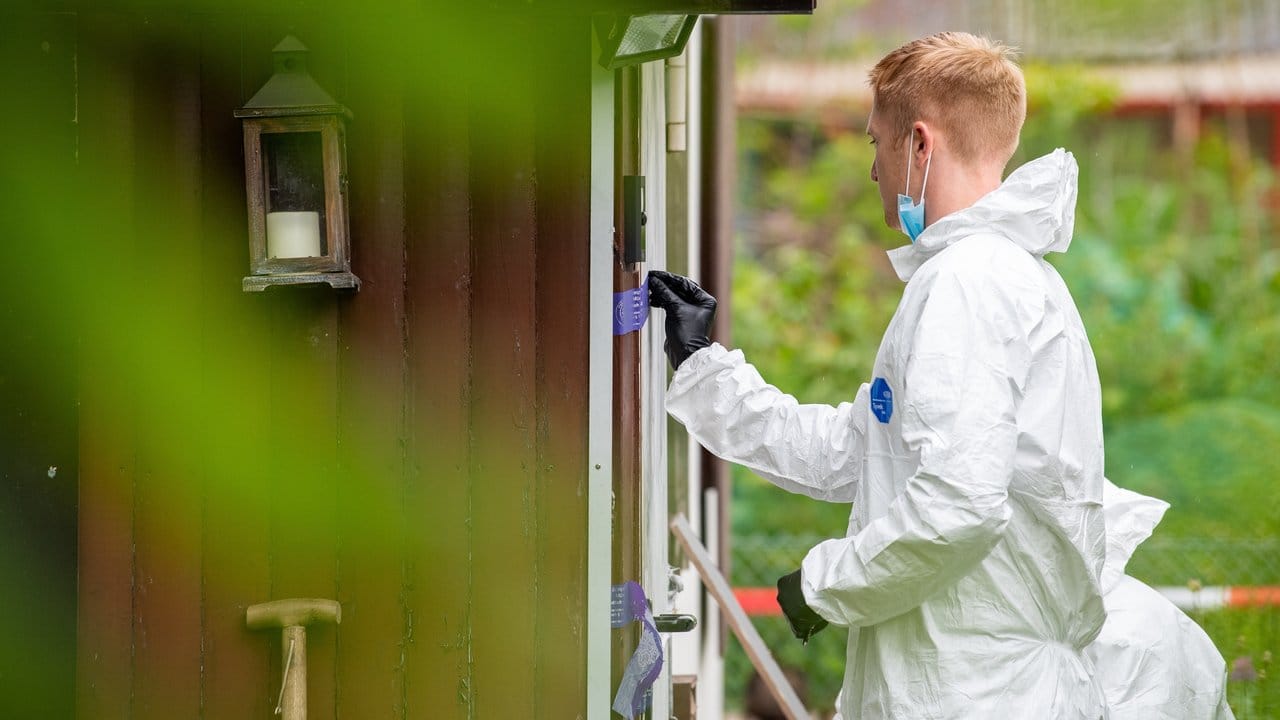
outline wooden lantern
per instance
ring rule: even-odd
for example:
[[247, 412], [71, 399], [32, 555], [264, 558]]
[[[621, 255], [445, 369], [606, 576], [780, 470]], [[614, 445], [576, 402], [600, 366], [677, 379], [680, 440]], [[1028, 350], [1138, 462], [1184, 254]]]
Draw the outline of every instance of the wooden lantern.
[[324, 91], [308, 73], [306, 65], [307, 47], [290, 35], [274, 48], [274, 75], [235, 115], [243, 121], [251, 274], [243, 279], [244, 291], [260, 291], [274, 285], [327, 284], [334, 288], [359, 288], [359, 279], [351, 273], [346, 168], [345, 123], [351, 113]]

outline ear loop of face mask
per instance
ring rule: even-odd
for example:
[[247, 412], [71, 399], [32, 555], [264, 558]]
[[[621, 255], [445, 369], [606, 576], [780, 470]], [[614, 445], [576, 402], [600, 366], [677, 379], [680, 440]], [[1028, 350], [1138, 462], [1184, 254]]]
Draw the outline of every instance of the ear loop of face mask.
[[[926, 166], [922, 186], [920, 203], [923, 203], [931, 164], [931, 151], [926, 160]], [[912, 166], [911, 157], [913, 149], [913, 144], [908, 144], [908, 161], [905, 193], [909, 196], [911, 168]]]
[[[932, 153], [926, 158], [926, 166], [919, 203], [913, 202], [909, 194], [899, 194], [898, 199], [899, 218], [901, 230], [914, 242], [924, 229], [924, 204]], [[908, 159], [905, 191], [909, 193], [910, 187], [911, 161], [914, 145], [910, 140], [914, 138], [914, 130], [908, 144]]]

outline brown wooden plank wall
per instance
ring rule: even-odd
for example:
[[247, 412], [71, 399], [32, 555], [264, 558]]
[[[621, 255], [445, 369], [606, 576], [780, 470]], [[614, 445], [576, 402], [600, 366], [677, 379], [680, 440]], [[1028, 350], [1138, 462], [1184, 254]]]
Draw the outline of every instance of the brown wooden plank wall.
[[[442, 17], [411, 10], [375, 17], [156, 11], [78, 14], [81, 200], [98, 223], [80, 357], [80, 541], [77, 715], [82, 718], [267, 718], [274, 708], [281, 662], [278, 634], [245, 631], [242, 614], [249, 604], [285, 597], [329, 597], [343, 602], [342, 626], [308, 631], [311, 718], [574, 718], [585, 714], [585, 628], [590, 25], [587, 17]], [[312, 48], [312, 74], [355, 113], [348, 132], [353, 270], [364, 282], [359, 293], [296, 287], [245, 295], [239, 288], [247, 263], [242, 152], [234, 111], [270, 74], [270, 49], [288, 31]]]
[[[589, 277], [589, 256], [579, 250], [589, 245], [588, 228], [580, 223], [590, 213], [589, 176], [590, 159], [589, 146], [579, 141], [591, 135], [590, 113], [540, 113], [536, 120], [540, 141], [535, 152], [539, 174], [536, 200], [538, 221], [536, 321], [541, 333], [538, 374], [538, 462], [536, 526], [552, 529], [538, 536], [539, 578], [540, 587], [535, 627], [535, 683], [538, 688], [586, 688], [585, 668], [580, 658], [586, 647], [586, 602], [585, 543], [588, 490], [586, 473], [578, 473], [589, 428], [585, 408], [589, 400], [587, 384], [588, 309], [580, 279]], [[557, 82], [539, 82], [538, 90], [547, 108], [575, 108], [589, 102], [590, 68], [568, 42], [568, 50], [548, 59], [540, 68], [543, 78], [562, 78]], [[574, 698], [570, 695], [539, 705], [534, 716], [540, 720], [576, 717]], [[563, 22], [546, 30], [547, 37], [573, 38], [582, 31], [572, 22]]]
[[404, 646], [407, 626], [404, 598], [404, 555], [408, 514], [403, 511], [406, 477], [406, 341], [404, 117], [403, 89], [396, 75], [383, 75], [384, 68], [400, 66], [404, 60], [398, 44], [380, 43], [377, 31], [361, 25], [352, 45], [369, 50], [349, 54], [350, 74], [362, 80], [348, 84], [344, 100], [362, 112], [349, 131], [349, 142], [363, 151], [350, 155], [352, 234], [377, 249], [357, 256], [356, 272], [363, 282], [359, 300], [341, 305], [339, 348], [339, 429], [344, 445], [356, 450], [340, 457], [340, 478], [362, 478], [362, 483], [339, 483], [339, 504], [343, 511], [339, 528], [339, 599], [344, 609], [336, 678], [340, 714], [353, 717], [404, 717], [405, 708]]
[[[434, 532], [408, 532], [405, 554], [405, 677], [405, 703], [411, 715], [432, 707], [442, 720], [472, 718], [471, 596], [476, 588], [470, 554], [473, 530], [470, 485], [472, 285], [471, 231], [472, 211], [469, 191], [471, 130], [467, 120], [470, 89], [462, 72], [440, 72], [429, 83], [405, 85], [406, 283], [407, 419], [405, 514], [408, 527], [435, 528]], [[426, 43], [418, 46], [428, 66], [453, 69], [459, 61], [451, 58], [447, 46]]]
[[472, 247], [475, 268], [498, 268], [498, 272], [473, 272], [472, 293], [472, 495], [473, 539], [471, 545], [474, 578], [501, 585], [502, 592], [472, 592], [471, 635], [474, 653], [471, 697], [478, 717], [532, 717], [536, 703], [533, 662], [519, 662], [507, 652], [511, 644], [532, 647], [539, 593], [535, 486], [537, 467], [536, 369], [538, 348], [534, 301], [537, 275], [515, 269], [536, 267], [535, 177], [516, 168], [533, 167], [535, 142], [532, 114], [534, 64], [524, 61], [533, 39], [520, 38], [506, 19], [481, 39], [480, 51], [497, 67], [511, 68], [513, 74], [479, 73], [468, 120], [473, 130], [472, 156], [471, 190], [473, 210]]
[[262, 68], [251, 74], [242, 71], [244, 17], [215, 15], [202, 18], [199, 24], [201, 65], [200, 105], [203, 212], [201, 228], [201, 325], [206, 352], [201, 363], [205, 428], [203, 464], [208, 465], [203, 481], [202, 584], [202, 711], [205, 718], [268, 718], [275, 706], [276, 675], [269, 675], [275, 655], [267, 652], [267, 639], [241, 632], [245, 606], [271, 597], [272, 575], [269, 549], [273, 531], [267, 492], [273, 472], [267, 461], [271, 398], [267, 331], [263, 322], [250, 320], [263, 312], [261, 297], [240, 292], [240, 269], [247, 261], [243, 155], [230, 149], [243, 141], [240, 122], [225, 110], [244, 101], [250, 84], [262, 80]]
[[134, 580], [134, 496], [135, 448], [134, 388], [141, 378], [128, 370], [129, 364], [120, 349], [136, 345], [128, 310], [139, 303], [126, 294], [136, 283], [132, 259], [137, 255], [134, 210], [136, 165], [134, 137], [135, 85], [133, 58], [136, 47], [133, 22], [113, 16], [84, 15], [77, 19], [78, 115], [94, 125], [92, 133], [80, 125], [78, 140], [81, 200], [85, 216], [95, 218], [96, 237], [112, 245], [112, 252], [94, 252], [99, 246], [89, 243], [85, 250], [94, 273], [86, 275], [83, 330], [80, 344], [79, 491], [79, 546], [76, 713], [81, 718], [127, 718], [132, 712], [132, 615]]
[[135, 430], [133, 488], [132, 696], [134, 717], [196, 716], [199, 712], [201, 583], [200, 574], [202, 464], [200, 450], [202, 423], [200, 415], [189, 410], [202, 404], [198, 374], [201, 339], [199, 326], [188, 319], [199, 314], [200, 295], [187, 289], [200, 286], [201, 213], [198, 32], [192, 26], [162, 15], [138, 35], [134, 112], [135, 124], [135, 252], [131, 260], [134, 283], [125, 302], [152, 309], [122, 320], [133, 324], [136, 338], [128, 367], [143, 380], [133, 397]]

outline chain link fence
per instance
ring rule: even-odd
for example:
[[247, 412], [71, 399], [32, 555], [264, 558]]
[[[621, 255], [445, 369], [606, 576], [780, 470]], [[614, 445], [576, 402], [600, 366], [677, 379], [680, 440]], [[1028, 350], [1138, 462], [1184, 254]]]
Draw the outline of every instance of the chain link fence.
[[[1203, 585], [1240, 586], [1280, 585], [1280, 539], [1252, 540], [1174, 539], [1153, 538], [1139, 548], [1127, 567], [1128, 573], [1151, 586], [1185, 586], [1193, 580]], [[1244, 608], [1191, 612], [1191, 616], [1207, 631], [1233, 670], [1227, 693], [1238, 720], [1280, 720], [1280, 681], [1272, 678], [1271, 655], [1280, 655], [1280, 608]], [[753, 619], [763, 638], [783, 665], [798, 669], [805, 675], [809, 707], [829, 713], [841, 682], [844, 664], [845, 635], [840, 632], [822, 632], [805, 647], [792, 638], [784, 618], [759, 617]], [[795, 570], [811, 547], [828, 538], [812, 535], [750, 535], [733, 537], [730, 579], [734, 587], [773, 587], [778, 577]], [[742, 696], [752, 670], [741, 649], [734, 645], [727, 658], [726, 696], [731, 705]]]
[[[1126, 568], [1129, 574], [1152, 586], [1184, 586], [1193, 579], [1203, 585], [1243, 586], [1280, 585], [1280, 539], [1251, 540], [1167, 539], [1156, 537], [1141, 545]], [[779, 576], [796, 569], [810, 548], [828, 538], [812, 535], [749, 535], [734, 537], [733, 549], [732, 580], [735, 586], [772, 586]]]
[[1127, 572], [1150, 585], [1157, 586], [1185, 585], [1193, 579], [1204, 585], [1244, 586], [1280, 585], [1280, 539], [1256, 540], [1167, 539], [1157, 537], [1148, 541], [1138, 548], [1127, 567]]

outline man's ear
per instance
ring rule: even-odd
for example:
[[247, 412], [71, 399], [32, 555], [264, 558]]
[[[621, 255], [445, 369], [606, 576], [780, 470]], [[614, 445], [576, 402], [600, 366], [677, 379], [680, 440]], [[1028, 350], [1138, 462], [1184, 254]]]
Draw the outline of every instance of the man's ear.
[[912, 136], [911, 140], [913, 144], [912, 153], [917, 156], [920, 162], [923, 162], [933, 150], [936, 139], [934, 131], [928, 124], [923, 121], [916, 121], [912, 127]]

